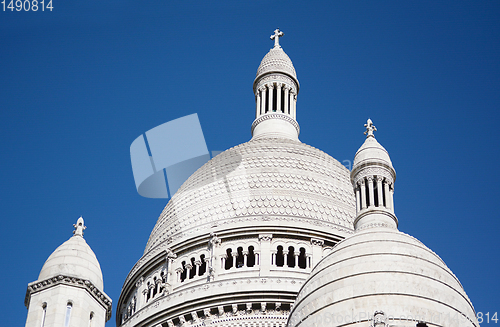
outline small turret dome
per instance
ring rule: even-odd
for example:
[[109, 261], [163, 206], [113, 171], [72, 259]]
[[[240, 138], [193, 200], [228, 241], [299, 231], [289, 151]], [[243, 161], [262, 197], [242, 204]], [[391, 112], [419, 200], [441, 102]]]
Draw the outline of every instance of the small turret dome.
[[61, 275], [75, 277], [90, 281], [95, 286], [103, 291], [103, 278], [101, 269], [98, 261], [94, 253], [83, 237], [83, 229], [85, 229], [83, 222], [83, 218], [80, 217], [75, 225], [75, 235], [58, 247], [49, 257], [43, 266], [38, 278], [38, 280], [43, 280]]
[[392, 163], [389, 155], [387, 151], [375, 138], [372, 132], [377, 130], [370, 119], [368, 119], [368, 123], [364, 125], [367, 127], [367, 132], [364, 134], [368, 134], [366, 139], [362, 146], [358, 150], [355, 155], [353, 163], [353, 170], [359, 166], [365, 166], [370, 163], [387, 165], [388, 167], [392, 167]]

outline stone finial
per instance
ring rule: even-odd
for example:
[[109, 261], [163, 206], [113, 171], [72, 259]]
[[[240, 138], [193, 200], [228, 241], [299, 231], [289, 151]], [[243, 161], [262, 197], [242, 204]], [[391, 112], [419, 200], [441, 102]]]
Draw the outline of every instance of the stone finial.
[[77, 223], [75, 224], [73, 224], [73, 226], [75, 229], [73, 232], [74, 235], [82, 236], [83, 237], [84, 232], [83, 232], [86, 228], [85, 224], [84, 226], [84, 221], [82, 217], [80, 217], [77, 221]]
[[372, 120], [370, 119], [368, 119], [366, 124], [364, 124], [364, 127], [366, 127], [366, 131], [363, 133], [369, 137], [374, 137], [373, 131], [377, 131], [376, 127], [374, 126]]
[[285, 35], [284, 34], [284, 33], [277, 28], [274, 32], [274, 35], [272, 35], [271, 34], [270, 39], [275, 41], [274, 48], [281, 48], [281, 46], [279, 44], [279, 38]]

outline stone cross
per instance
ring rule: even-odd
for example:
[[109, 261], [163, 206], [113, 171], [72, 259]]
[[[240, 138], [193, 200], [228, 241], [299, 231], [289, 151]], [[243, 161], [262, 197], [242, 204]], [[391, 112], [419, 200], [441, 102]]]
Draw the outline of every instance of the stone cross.
[[363, 133], [369, 137], [371, 136], [374, 137], [373, 131], [377, 131], [376, 127], [374, 126], [372, 120], [370, 119], [368, 119], [366, 124], [364, 124], [364, 127], [366, 127], [366, 131]]
[[279, 37], [285, 36], [284, 35], [284, 33], [277, 28], [274, 32], [274, 35], [272, 35], [271, 34], [270, 39], [275, 41], [274, 48], [280, 48], [279, 41]]
[[87, 229], [86, 228], [86, 226], [84, 226], [84, 221], [82, 217], [80, 217], [77, 221], [77, 223], [75, 224], [73, 224], [73, 226], [75, 229], [73, 232], [74, 235], [83, 236], [83, 230]]

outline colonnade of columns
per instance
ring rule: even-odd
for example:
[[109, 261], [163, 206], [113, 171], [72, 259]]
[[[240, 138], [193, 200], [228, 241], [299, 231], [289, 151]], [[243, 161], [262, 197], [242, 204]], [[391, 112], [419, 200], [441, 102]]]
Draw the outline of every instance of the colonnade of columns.
[[289, 85], [282, 83], [274, 83], [270, 84], [265, 84], [258, 89], [256, 95], [256, 118], [257, 118], [267, 113], [280, 112], [289, 115], [295, 119], [296, 117], [296, 103], [297, 97], [294, 91]]
[[380, 176], [369, 176], [358, 180], [355, 191], [356, 193], [356, 210], [358, 212], [369, 207], [383, 207], [394, 212], [393, 196], [394, 192], [393, 183], [385, 178]]

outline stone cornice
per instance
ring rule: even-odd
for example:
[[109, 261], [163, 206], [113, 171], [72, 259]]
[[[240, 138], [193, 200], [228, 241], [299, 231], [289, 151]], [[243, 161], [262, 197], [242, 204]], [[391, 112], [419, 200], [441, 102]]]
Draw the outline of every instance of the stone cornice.
[[255, 127], [262, 122], [267, 120], [270, 119], [279, 119], [288, 122], [294, 126], [297, 131], [297, 135], [301, 134], [300, 133], [300, 129], [299, 125], [296, 120], [289, 116], [284, 114], [278, 113], [267, 113], [269, 114], [265, 114], [254, 120], [251, 127], [251, 133], [253, 134]]
[[112, 301], [105, 293], [101, 291], [90, 281], [75, 277], [62, 275], [58, 275], [44, 280], [38, 280], [29, 284], [28, 285], [25, 298], [25, 306], [28, 307], [32, 294], [34, 294], [58, 285], [63, 285], [85, 289], [100, 305], [106, 309], [106, 322], [111, 318], [112, 310]]

